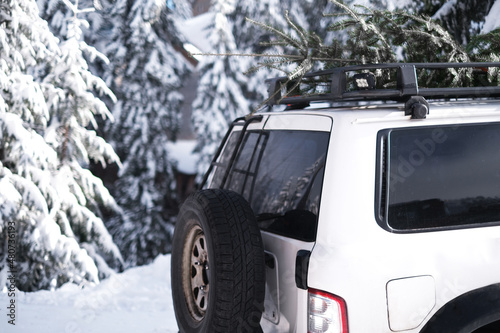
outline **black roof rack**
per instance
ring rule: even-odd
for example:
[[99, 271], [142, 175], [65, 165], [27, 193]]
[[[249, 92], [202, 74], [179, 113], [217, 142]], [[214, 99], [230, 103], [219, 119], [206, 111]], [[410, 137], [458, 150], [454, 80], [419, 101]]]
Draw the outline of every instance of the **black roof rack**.
[[[496, 74], [500, 68], [500, 62], [476, 62], [474, 63], [395, 63], [356, 65], [308, 73], [302, 79], [302, 83], [321, 86], [313, 88], [314, 92], [310, 94], [310, 90], [299, 88], [286, 92], [296, 85], [296, 81], [291, 81], [286, 77], [279, 77], [267, 80], [269, 84], [269, 94], [268, 105], [285, 104], [289, 105], [302, 104], [313, 101], [346, 101], [383, 100], [406, 101], [415, 95], [433, 99], [456, 98], [500, 97], [500, 83], [493, 83], [483, 79], [477, 86], [467, 87], [439, 87], [440, 82], [433, 82], [438, 87], [430, 88], [420, 88], [418, 79], [417, 70], [433, 70], [463, 68], [468, 68], [469, 72], [477, 74], [488, 74], [488, 68], [496, 68]], [[373, 79], [376, 78], [369, 71], [392, 70], [396, 73], [393, 88], [377, 87]], [[352, 89], [347, 85], [361, 80], [361, 84]], [[362, 73], [349, 76], [350, 72]], [[283, 93], [289, 94], [282, 98]]]

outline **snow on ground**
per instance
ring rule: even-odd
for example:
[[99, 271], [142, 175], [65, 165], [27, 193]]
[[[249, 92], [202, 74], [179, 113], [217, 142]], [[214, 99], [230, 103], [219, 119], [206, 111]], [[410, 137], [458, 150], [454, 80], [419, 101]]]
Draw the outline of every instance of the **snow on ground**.
[[166, 146], [169, 153], [170, 158], [172, 159], [177, 170], [183, 173], [188, 174], [196, 174], [197, 170], [197, 164], [200, 158], [198, 153], [194, 153], [193, 151], [196, 145], [196, 140], [178, 140], [175, 142], [167, 142]]
[[0, 333], [90, 333], [100, 332], [112, 333], [116, 332], [125, 333], [163, 333], [178, 332], [171, 298], [170, 277], [170, 255], [159, 256], [151, 265], [132, 268], [120, 274], [116, 274], [95, 286], [82, 289], [73, 284], [67, 284], [54, 291], [40, 291], [32, 293], [26, 293], [16, 292], [15, 304], [16, 308], [15, 326], [8, 323], [9, 318], [6, 313], [10, 299], [7, 293], [0, 292]]

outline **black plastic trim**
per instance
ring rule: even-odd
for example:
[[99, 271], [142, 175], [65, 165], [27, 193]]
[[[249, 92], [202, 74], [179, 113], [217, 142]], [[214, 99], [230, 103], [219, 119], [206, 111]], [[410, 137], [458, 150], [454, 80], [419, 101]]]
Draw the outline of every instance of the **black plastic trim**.
[[490, 324], [500, 320], [500, 284], [494, 284], [470, 291], [452, 300], [443, 306], [424, 326], [420, 333], [469, 333]]
[[308, 288], [307, 282], [309, 262], [311, 254], [311, 251], [307, 250], [299, 250], [297, 253], [296, 259], [295, 280], [297, 288], [307, 290]]
[[246, 120], [242, 130], [241, 130], [239, 138], [237, 143], [232, 154], [226, 170], [221, 183], [220, 188], [223, 189], [226, 182], [239, 150], [244, 138], [247, 129], [249, 125], [253, 122], [258, 122], [262, 121], [263, 117], [264, 116], [258, 115], [260, 116], [253, 116], [247, 119]]
[[245, 117], [239, 117], [241, 118], [236, 118], [230, 125], [230, 126], [220, 144], [215, 154], [212, 159], [211, 163], [200, 184], [199, 188], [202, 189], [205, 185], [208, 178], [213, 169], [213, 168], [216, 164], [216, 162], [220, 155], [224, 146], [225, 146], [230, 135], [232, 131], [236, 124], [240, 122], [245, 120]]
[[[220, 155], [231, 133], [236, 125], [241, 122], [245, 121], [236, 147], [232, 155], [231, 160], [229, 164], [231, 166], [237, 152], [242, 141], [247, 128], [251, 122], [259, 122], [263, 120], [263, 116], [259, 115], [257, 116], [253, 116], [247, 119], [246, 117], [240, 117], [234, 120], [231, 124], [216, 152], [209, 167], [202, 180], [199, 187], [200, 189], [204, 188], [209, 176], [213, 169], [216, 164], [216, 162]], [[224, 176], [221, 187], [222, 189], [226, 180], [229, 171], [229, 167]]]

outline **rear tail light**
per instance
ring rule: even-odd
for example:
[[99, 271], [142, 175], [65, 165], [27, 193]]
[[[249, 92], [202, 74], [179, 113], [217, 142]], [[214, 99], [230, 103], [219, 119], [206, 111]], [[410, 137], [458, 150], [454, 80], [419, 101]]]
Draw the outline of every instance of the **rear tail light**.
[[347, 324], [347, 310], [345, 302], [342, 298], [319, 290], [309, 289], [308, 300], [308, 333], [348, 333]]

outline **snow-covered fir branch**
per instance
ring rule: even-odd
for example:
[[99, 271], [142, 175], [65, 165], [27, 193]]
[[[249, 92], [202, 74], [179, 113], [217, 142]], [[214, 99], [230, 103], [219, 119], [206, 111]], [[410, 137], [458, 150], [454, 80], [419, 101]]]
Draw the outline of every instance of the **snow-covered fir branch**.
[[109, 144], [95, 135], [95, 131], [88, 129], [94, 124], [96, 115], [105, 116], [110, 114], [98, 96], [99, 91], [112, 96], [111, 92], [102, 81], [90, 73], [82, 52], [85, 47], [77, 17], [73, 16], [73, 24], [69, 24], [67, 38], [57, 39], [49, 29], [47, 23], [39, 17], [37, 4], [31, 0], [7, 1], [9, 17], [0, 24], [0, 42], [3, 47], [0, 56], [0, 174], [2, 189], [0, 196], [0, 282], [5, 283], [6, 254], [3, 245], [7, 238], [7, 224], [15, 225], [17, 241], [17, 253], [18, 288], [25, 290], [56, 287], [66, 282], [73, 282], [79, 284], [96, 283], [109, 272], [108, 265], [115, 268], [122, 264], [121, 254], [99, 217], [99, 205], [115, 208], [116, 204], [100, 180], [91, 174], [86, 166], [91, 159], [107, 163], [118, 162], [118, 158]]
[[106, 141], [110, 142], [124, 165], [117, 173], [104, 173], [103, 178], [122, 210], [119, 214], [109, 214], [105, 223], [122, 251], [127, 266], [148, 263], [159, 254], [170, 250], [170, 239], [177, 206], [177, 199], [174, 184], [175, 180], [173, 163], [166, 148], [167, 142], [175, 140], [181, 121], [180, 109], [183, 99], [179, 91], [185, 78], [189, 73], [187, 62], [178, 51], [182, 43], [173, 21], [176, 15], [189, 16], [189, 12], [182, 0], [174, 1], [182, 12], [174, 15], [165, 1], [148, 0], [132, 1], [102, 1], [102, 9], [91, 15], [93, 24], [86, 35], [88, 40], [109, 59], [109, 64], [102, 63], [94, 68], [116, 95], [116, 104], [108, 100], [107, 104], [111, 111], [114, 122], [104, 121], [100, 130]]

